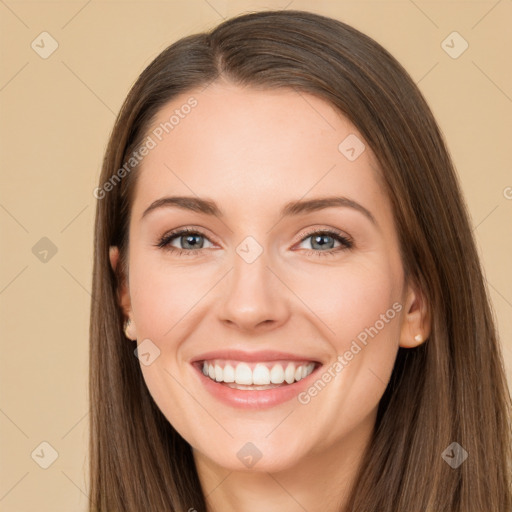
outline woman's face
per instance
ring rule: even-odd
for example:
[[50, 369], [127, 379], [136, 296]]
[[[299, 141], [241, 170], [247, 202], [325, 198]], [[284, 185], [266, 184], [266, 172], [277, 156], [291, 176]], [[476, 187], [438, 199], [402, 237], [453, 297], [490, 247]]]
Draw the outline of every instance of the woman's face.
[[[128, 283], [122, 294], [123, 308], [132, 321], [129, 332], [138, 339], [140, 364], [149, 391], [163, 414], [194, 450], [195, 456], [229, 469], [282, 470], [326, 454], [357, 455], [373, 429], [378, 403], [389, 380], [399, 345], [407, 345], [417, 333], [407, 315], [415, 298], [405, 282], [391, 206], [378, 181], [376, 160], [355, 127], [327, 103], [311, 95], [290, 90], [258, 90], [217, 82], [206, 88], [181, 95], [161, 109], [145, 140], [147, 149], [139, 171], [129, 227]], [[246, 389], [249, 382], [258, 382], [259, 388]], [[190, 233], [175, 234], [186, 228]]]

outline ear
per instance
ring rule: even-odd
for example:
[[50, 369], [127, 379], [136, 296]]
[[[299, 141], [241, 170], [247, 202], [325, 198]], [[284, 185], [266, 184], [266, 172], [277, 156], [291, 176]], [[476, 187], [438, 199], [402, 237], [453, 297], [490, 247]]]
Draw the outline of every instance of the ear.
[[425, 296], [419, 287], [414, 284], [408, 285], [404, 307], [405, 312], [402, 323], [399, 346], [405, 348], [414, 348], [425, 342], [430, 334], [431, 325], [430, 322], [430, 314], [427, 302]]
[[125, 326], [124, 331], [127, 338], [133, 340], [137, 339], [136, 327], [132, 312], [130, 295], [126, 275], [125, 277], [124, 269], [118, 268], [119, 258], [119, 250], [117, 246], [110, 246], [109, 251], [109, 257], [111, 266], [118, 278], [118, 285], [119, 287], [117, 291], [118, 302], [123, 312], [125, 319]]

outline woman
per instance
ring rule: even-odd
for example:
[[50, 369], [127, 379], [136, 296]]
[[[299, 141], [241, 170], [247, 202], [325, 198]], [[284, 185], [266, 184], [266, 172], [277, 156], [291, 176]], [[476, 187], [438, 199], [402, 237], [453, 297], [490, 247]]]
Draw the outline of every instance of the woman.
[[495, 328], [466, 209], [443, 138], [419, 90], [396, 60], [373, 40], [339, 21], [302, 11], [267, 11], [229, 19], [208, 33], [189, 36], [168, 47], [141, 74], [122, 107], [108, 145], [98, 188], [90, 356], [91, 440], [91, 511], [205, 511], [294, 510], [408, 512], [422, 511], [479, 512], [511, 510], [509, 396]]

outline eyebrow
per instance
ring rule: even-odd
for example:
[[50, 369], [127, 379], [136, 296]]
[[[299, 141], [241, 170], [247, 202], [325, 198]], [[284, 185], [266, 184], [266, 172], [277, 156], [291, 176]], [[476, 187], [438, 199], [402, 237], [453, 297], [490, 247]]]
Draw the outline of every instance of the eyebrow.
[[[336, 196], [317, 198], [307, 200], [299, 200], [291, 201], [285, 204], [280, 213], [281, 217], [294, 216], [309, 213], [332, 207], [346, 207], [354, 209], [368, 218], [374, 225], [379, 227], [372, 213], [366, 208], [357, 202], [346, 197]], [[141, 217], [141, 220], [151, 212], [157, 209], [175, 207], [221, 218], [225, 215], [223, 213], [215, 202], [210, 200], [191, 196], [169, 196], [155, 200], [144, 212]]]

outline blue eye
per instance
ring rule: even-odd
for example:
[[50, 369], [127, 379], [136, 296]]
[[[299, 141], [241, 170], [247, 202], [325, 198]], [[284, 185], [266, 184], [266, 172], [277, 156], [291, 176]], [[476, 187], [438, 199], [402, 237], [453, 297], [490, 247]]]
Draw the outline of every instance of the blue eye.
[[[185, 255], [189, 256], [198, 254], [204, 247], [204, 240], [209, 240], [204, 234], [196, 230], [185, 228], [167, 234], [163, 236], [155, 246], [167, 250], [180, 256]], [[306, 253], [312, 255], [320, 256], [337, 254], [339, 252], [353, 247], [353, 242], [349, 237], [343, 236], [340, 232], [329, 230], [318, 230], [303, 234], [300, 244], [309, 239], [312, 239], [311, 245], [313, 249], [307, 249]], [[183, 248], [174, 247], [171, 243], [176, 240], [179, 240]], [[331, 239], [340, 244], [338, 247], [332, 248], [333, 243], [328, 240]], [[320, 250], [315, 250], [315, 247], [320, 248]]]
[[[311, 238], [311, 243], [312, 250], [307, 250], [308, 255], [309, 254], [320, 256], [329, 255], [334, 255], [341, 251], [352, 248], [353, 244], [352, 240], [336, 231], [326, 230], [314, 231], [307, 234], [301, 241], [301, 243]], [[337, 248], [331, 248], [336, 241], [340, 244]], [[326, 247], [326, 249], [314, 250], [315, 246], [321, 248]], [[329, 239], [333, 240], [334, 242], [330, 242]]]
[[[186, 228], [178, 231], [169, 233], [162, 238], [157, 245], [159, 247], [168, 250], [172, 252], [176, 252], [180, 255], [184, 254], [191, 255], [197, 254], [203, 247], [204, 242], [197, 242], [197, 239], [207, 239], [205, 235], [195, 230]], [[180, 240], [183, 245], [184, 243], [185, 249], [180, 249], [169, 244], [176, 239]], [[189, 248], [185, 247], [189, 246]]]

